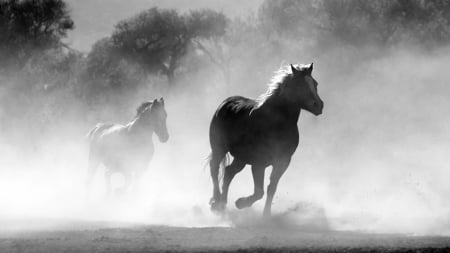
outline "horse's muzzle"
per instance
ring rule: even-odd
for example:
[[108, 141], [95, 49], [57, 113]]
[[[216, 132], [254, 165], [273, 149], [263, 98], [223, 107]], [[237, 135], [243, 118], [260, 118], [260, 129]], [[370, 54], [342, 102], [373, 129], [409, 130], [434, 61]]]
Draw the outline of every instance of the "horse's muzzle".
[[320, 102], [314, 102], [312, 106], [312, 110], [309, 111], [316, 116], [318, 116], [322, 114], [323, 112], [324, 104], [321, 100]]
[[320, 107], [322, 108], [313, 111], [313, 114], [316, 116], [318, 116], [322, 114], [323, 112], [323, 107]]
[[168, 135], [158, 136], [160, 142], [163, 143], [167, 142], [169, 138], [169, 135], [167, 134]]

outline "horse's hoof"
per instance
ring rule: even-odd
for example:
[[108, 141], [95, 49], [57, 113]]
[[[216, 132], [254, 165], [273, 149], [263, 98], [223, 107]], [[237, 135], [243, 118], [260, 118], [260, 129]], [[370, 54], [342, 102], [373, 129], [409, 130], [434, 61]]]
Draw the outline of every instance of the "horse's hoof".
[[247, 199], [244, 197], [237, 199], [235, 203], [236, 208], [241, 209], [245, 208], [249, 206], [248, 203]]
[[217, 212], [220, 213], [224, 212], [226, 204], [226, 203], [218, 201], [211, 200], [210, 203], [210, 207], [213, 212]]

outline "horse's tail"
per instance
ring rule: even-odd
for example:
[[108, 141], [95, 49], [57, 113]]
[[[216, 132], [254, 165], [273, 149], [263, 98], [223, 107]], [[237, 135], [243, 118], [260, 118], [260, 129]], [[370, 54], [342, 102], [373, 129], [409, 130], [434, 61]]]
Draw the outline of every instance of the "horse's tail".
[[86, 139], [91, 140], [93, 136], [97, 129], [97, 124], [95, 127], [90, 130], [86, 136]]
[[229, 153], [226, 153], [220, 164], [219, 171], [219, 181], [223, 182], [223, 179], [225, 171], [225, 167], [227, 167], [230, 163], [231, 158], [230, 157]]

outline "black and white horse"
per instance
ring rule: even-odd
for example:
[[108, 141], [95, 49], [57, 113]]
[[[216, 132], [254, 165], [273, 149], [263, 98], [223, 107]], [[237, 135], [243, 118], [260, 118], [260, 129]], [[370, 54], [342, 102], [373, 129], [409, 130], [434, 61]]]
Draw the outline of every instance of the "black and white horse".
[[[251, 164], [254, 184], [254, 191], [252, 195], [238, 199], [235, 203], [239, 209], [251, 206], [254, 202], [262, 198], [264, 194], [264, 173], [266, 167], [273, 166], [269, 184], [267, 188], [267, 196], [264, 211], [264, 216], [270, 216], [272, 202], [279, 180], [290, 164], [291, 157], [294, 153], [299, 143], [299, 133], [297, 124], [302, 108], [316, 115], [321, 115], [324, 105], [318, 93], [316, 80], [311, 76], [313, 64], [300, 66], [296, 65], [284, 66], [274, 76], [266, 93], [258, 99], [251, 99], [239, 96], [228, 97], [218, 108], [212, 119], [209, 132], [211, 149], [210, 164], [211, 175], [213, 184], [213, 196], [210, 202], [212, 209], [220, 211], [224, 209], [227, 202], [227, 196], [230, 184], [234, 176], [244, 168], [246, 164]], [[219, 168], [224, 168], [221, 191], [219, 187]], [[226, 164], [226, 157], [229, 152], [234, 158], [231, 164]]]

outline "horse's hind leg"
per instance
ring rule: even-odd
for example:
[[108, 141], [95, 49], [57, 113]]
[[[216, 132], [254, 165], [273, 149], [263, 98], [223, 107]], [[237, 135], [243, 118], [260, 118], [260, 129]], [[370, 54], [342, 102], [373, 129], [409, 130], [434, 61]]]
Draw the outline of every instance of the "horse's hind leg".
[[231, 164], [225, 168], [224, 176], [223, 180], [222, 189], [221, 201], [225, 204], [227, 203], [227, 199], [229, 187], [231, 182], [235, 175], [241, 171], [245, 166], [246, 164], [243, 162], [235, 158]]
[[109, 196], [111, 195], [111, 189], [112, 191], [111, 185], [111, 181], [112, 171], [107, 168], [106, 168], [104, 176], [106, 189], [106, 195]]
[[249, 207], [255, 202], [263, 197], [264, 193], [264, 179], [265, 167], [263, 166], [257, 165], [253, 165], [252, 168], [252, 173], [254, 184], [254, 193], [251, 195], [247, 197], [242, 197], [238, 199], [235, 203], [236, 207], [239, 209]]
[[88, 163], [88, 168], [86, 182], [86, 198], [90, 194], [92, 181], [95, 174], [100, 163], [99, 159], [92, 153], [89, 154]]
[[220, 200], [221, 196], [219, 186], [219, 174], [220, 164], [223, 159], [224, 159], [226, 152], [220, 151], [213, 151], [211, 155], [210, 164], [210, 171], [213, 184], [213, 196], [210, 201], [211, 209], [214, 210], [220, 210]]

